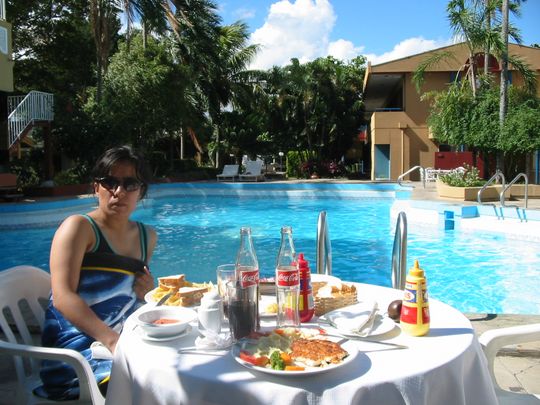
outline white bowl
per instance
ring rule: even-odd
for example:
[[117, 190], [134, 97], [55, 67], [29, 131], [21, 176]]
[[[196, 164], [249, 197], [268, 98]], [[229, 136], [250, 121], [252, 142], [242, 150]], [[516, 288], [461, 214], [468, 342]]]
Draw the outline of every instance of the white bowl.
[[[151, 308], [139, 314], [137, 317], [138, 324], [149, 337], [164, 337], [178, 335], [184, 332], [187, 328], [189, 324], [197, 318], [197, 314], [193, 309], [182, 307], [161, 306]], [[173, 320], [177, 322], [159, 324], [153, 323], [160, 319]]]

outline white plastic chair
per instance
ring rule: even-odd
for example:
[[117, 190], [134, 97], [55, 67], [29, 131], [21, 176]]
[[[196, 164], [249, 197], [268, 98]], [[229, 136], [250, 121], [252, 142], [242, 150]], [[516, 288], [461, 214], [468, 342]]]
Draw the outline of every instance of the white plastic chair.
[[259, 181], [259, 179], [264, 180], [265, 178], [262, 172], [262, 168], [263, 162], [259, 160], [254, 161], [247, 161], [245, 165], [246, 169], [245, 173], [239, 175], [240, 180], [249, 181]]
[[234, 182], [235, 179], [238, 175], [239, 169], [239, 165], [235, 164], [231, 165], [225, 165], [223, 168], [222, 173], [217, 175], [216, 177], [218, 181], [224, 180], [226, 179], [230, 179]]
[[506, 346], [511, 345], [536, 341], [540, 341], [540, 324], [530, 324], [490, 330], [483, 332], [479, 339], [487, 359], [489, 371], [493, 380], [500, 405], [509, 404], [523, 404], [540, 405], [540, 395], [517, 393], [505, 390], [500, 387], [495, 377], [494, 368], [494, 364], [495, 358], [500, 349]]
[[[50, 294], [51, 283], [49, 274], [41, 269], [30, 266], [17, 266], [0, 272], [0, 326], [8, 341], [0, 340], [0, 354], [7, 354], [13, 356], [18, 383], [16, 404], [42, 404], [51, 403], [74, 404], [104, 404], [105, 400], [99, 389], [89, 364], [81, 353], [70, 349], [51, 348], [35, 346], [29, 328], [32, 323], [26, 311], [29, 309], [41, 331], [44, 321], [45, 314], [44, 307]], [[42, 383], [39, 377], [40, 359], [45, 359], [63, 361], [73, 367], [78, 377], [80, 386], [80, 395], [78, 400], [57, 402], [44, 399], [33, 394], [32, 390]], [[6, 317], [7, 313], [11, 315], [11, 320]], [[15, 322], [16, 328], [14, 328], [11, 322]], [[30, 358], [24, 362], [23, 358]], [[23, 316], [23, 307], [25, 311]]]

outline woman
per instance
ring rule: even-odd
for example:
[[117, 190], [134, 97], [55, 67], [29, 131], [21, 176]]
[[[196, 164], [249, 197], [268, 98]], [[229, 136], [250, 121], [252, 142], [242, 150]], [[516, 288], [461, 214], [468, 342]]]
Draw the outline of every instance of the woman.
[[[70, 348], [80, 352], [87, 358], [103, 393], [110, 374], [111, 360], [93, 360], [90, 345], [95, 341], [102, 342], [113, 354], [115, 349], [123, 322], [139, 305], [145, 294], [155, 286], [147, 266], [157, 241], [157, 236], [154, 230], [130, 219], [130, 215], [147, 192], [148, 184], [144, 160], [129, 147], [123, 146], [107, 150], [93, 169], [95, 195], [98, 199], [98, 207], [87, 215], [71, 215], [60, 225], [53, 238], [50, 257], [50, 265], [52, 294], [47, 311], [42, 340], [43, 346]], [[78, 397], [78, 381], [72, 368], [63, 363], [52, 361], [45, 361], [41, 373], [43, 384], [36, 393], [52, 399], [68, 399]]]

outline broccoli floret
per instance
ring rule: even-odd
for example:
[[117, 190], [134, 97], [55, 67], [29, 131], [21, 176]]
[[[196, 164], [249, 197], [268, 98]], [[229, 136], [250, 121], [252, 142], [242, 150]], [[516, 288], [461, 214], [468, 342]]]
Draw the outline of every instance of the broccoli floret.
[[285, 368], [285, 364], [282, 358], [281, 357], [280, 352], [279, 350], [275, 350], [271, 353], [270, 358], [270, 364], [272, 369], [277, 370], [284, 370]]

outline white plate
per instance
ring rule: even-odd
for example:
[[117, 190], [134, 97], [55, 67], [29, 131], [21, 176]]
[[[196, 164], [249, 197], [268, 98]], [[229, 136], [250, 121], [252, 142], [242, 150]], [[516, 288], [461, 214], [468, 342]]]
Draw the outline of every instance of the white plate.
[[277, 313], [275, 312], [266, 312], [265, 310], [267, 306], [273, 303], [276, 303], [276, 296], [261, 295], [261, 299], [259, 302], [259, 313], [261, 317], [266, 318], [276, 317]]
[[[386, 316], [383, 316], [379, 314], [377, 319], [375, 320], [375, 324], [372, 330], [366, 337], [376, 336], [384, 334], [389, 332], [393, 330], [397, 326], [395, 322], [390, 318]], [[345, 331], [341, 331], [340, 329], [336, 329], [341, 335], [347, 336], [354, 337], [355, 335]]]
[[241, 350], [250, 343], [244, 342], [239, 342], [234, 344], [231, 350], [231, 354], [237, 362], [248, 369], [258, 371], [263, 373], [289, 377], [309, 375], [323, 373], [344, 366], [354, 360], [358, 353], [358, 350], [353, 341], [347, 341], [340, 346], [350, 354], [339, 364], [331, 364], [324, 367], [310, 367], [306, 366], [304, 370], [300, 371], [292, 371], [276, 370], [264, 367], [256, 366], [243, 360], [239, 356]]
[[137, 327], [138, 332], [140, 336], [143, 340], [150, 341], [159, 342], [163, 342], [175, 340], [181, 338], [185, 336], [191, 332], [192, 328], [189, 324], [187, 327], [182, 333], [175, 335], [160, 337], [153, 337], [146, 335], [146, 333], [139, 327]]
[[[349, 318], [353, 318], [355, 313], [362, 314], [367, 317], [366, 313], [369, 313], [373, 307], [374, 302], [359, 302], [359, 303], [329, 312], [323, 316], [323, 318], [332, 321], [336, 316], [341, 315]], [[379, 309], [379, 313], [375, 316], [377, 317], [374, 322], [373, 328], [367, 336], [375, 336], [384, 334], [391, 331], [396, 327], [396, 323], [390, 318], [381, 314]], [[341, 334], [347, 336], [356, 336], [348, 330], [337, 327], [332, 327], [335, 329]]]
[[154, 303], [158, 302], [154, 299], [153, 295], [155, 292], [157, 288], [154, 289], [146, 293], [144, 297], [145, 302], [150, 303]]
[[[156, 288], [146, 293], [144, 297], [144, 301], [148, 303], [154, 303], [158, 302], [154, 299], [153, 295], [154, 293], [159, 287], [156, 287]], [[191, 308], [195, 309], [199, 307], [200, 306], [198, 303], [197, 305], [191, 306], [187, 306], [187, 308]], [[164, 303], [163, 305], [168, 306], [170, 306]]]

